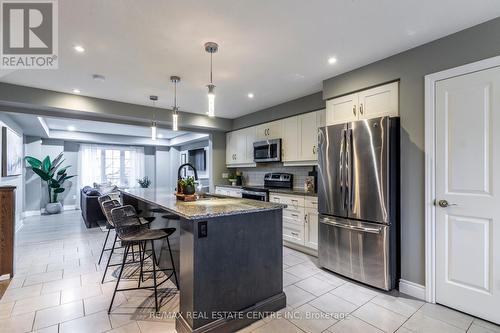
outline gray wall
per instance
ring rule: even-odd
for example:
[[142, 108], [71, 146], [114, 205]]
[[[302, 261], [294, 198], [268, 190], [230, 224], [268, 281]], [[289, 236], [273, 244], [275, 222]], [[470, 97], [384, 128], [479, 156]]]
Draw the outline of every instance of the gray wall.
[[319, 92], [299, 98], [268, 108], [256, 112], [234, 119], [233, 124], [233, 129], [238, 129], [270, 121], [288, 117], [295, 115], [317, 110], [325, 108], [325, 102], [322, 97], [322, 92]]
[[[390, 81], [400, 79], [400, 108], [402, 132], [401, 143], [401, 189], [402, 231], [401, 268], [402, 278], [419, 284], [425, 284], [424, 219], [424, 76], [428, 74], [487, 58], [500, 55], [500, 17], [490, 21], [371, 64], [323, 81], [323, 98], [328, 99]], [[300, 99], [260, 111], [234, 120], [232, 128], [236, 129], [312, 110], [311, 104], [315, 106], [317, 95], [310, 95], [306, 100]]]
[[500, 18], [493, 20], [413, 49], [330, 79], [324, 81], [323, 98], [327, 99], [395, 79], [400, 79], [400, 111], [402, 132], [401, 145], [401, 212], [402, 230], [401, 234], [402, 248], [402, 278], [414, 282], [421, 284], [425, 283], [424, 195], [424, 76], [428, 74], [487, 58], [500, 55]]
[[[24, 201], [23, 174], [19, 176], [5, 177], [0, 177], [0, 186], [16, 186], [16, 196], [15, 194], [16, 205], [15, 224], [16, 230], [21, 227], [22, 223], [22, 216]], [[9, 116], [2, 112], [0, 112], [0, 126], [6, 126], [10, 128], [16, 132], [20, 135], [23, 135], [23, 131]], [[0, 132], [0, 160], [2, 155], [2, 137]]]
[[226, 138], [225, 133], [221, 132], [212, 132], [210, 135], [210, 142], [212, 154], [212, 176], [209, 183], [210, 185], [210, 191], [214, 192], [214, 184], [221, 184], [228, 181], [222, 178], [222, 173], [229, 171], [226, 167]]

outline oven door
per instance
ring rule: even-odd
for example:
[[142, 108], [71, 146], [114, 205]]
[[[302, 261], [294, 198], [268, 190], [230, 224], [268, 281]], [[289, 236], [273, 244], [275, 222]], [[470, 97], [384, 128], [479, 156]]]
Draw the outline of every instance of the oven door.
[[242, 198], [257, 200], [262, 201], [268, 201], [268, 193], [266, 192], [261, 191], [257, 191], [243, 190], [242, 193]]
[[281, 139], [272, 140], [257, 142], [254, 143], [254, 162], [277, 162], [281, 161]]

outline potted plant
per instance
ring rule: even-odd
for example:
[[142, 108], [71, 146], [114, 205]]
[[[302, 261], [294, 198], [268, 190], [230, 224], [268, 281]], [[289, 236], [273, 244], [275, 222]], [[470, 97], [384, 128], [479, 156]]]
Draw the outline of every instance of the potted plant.
[[182, 193], [186, 195], [191, 195], [195, 194], [196, 189], [195, 184], [195, 178], [193, 177], [186, 177], [188, 178], [179, 180], [178, 184], [178, 188], [182, 191], [179, 193]]
[[139, 184], [141, 188], [149, 188], [149, 187], [151, 184], [151, 180], [146, 176], [141, 179], [137, 179], [137, 181]]
[[60, 153], [52, 162], [49, 156], [46, 156], [42, 161], [30, 156], [26, 156], [25, 159], [28, 164], [30, 169], [42, 179], [42, 181], [46, 182], [47, 186], [49, 201], [46, 206], [46, 212], [50, 214], [56, 214], [61, 212], [62, 206], [58, 199], [58, 195], [64, 192], [66, 190], [63, 186], [64, 182], [69, 179], [75, 177], [75, 175], [68, 176], [66, 171], [71, 166], [60, 167], [63, 162], [63, 153]]

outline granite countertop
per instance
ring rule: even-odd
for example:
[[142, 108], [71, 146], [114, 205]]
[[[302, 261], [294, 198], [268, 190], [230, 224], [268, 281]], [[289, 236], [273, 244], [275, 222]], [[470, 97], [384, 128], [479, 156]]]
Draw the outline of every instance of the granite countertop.
[[133, 189], [121, 190], [123, 193], [157, 206], [162, 208], [185, 219], [198, 219], [248, 213], [270, 210], [281, 209], [287, 207], [285, 205], [248, 199], [236, 198], [209, 194], [200, 200], [191, 202], [186, 202], [177, 200], [175, 195], [170, 190], [163, 188], [139, 188]]
[[233, 186], [229, 184], [216, 184], [215, 186], [230, 188], [237, 189], [241, 189], [245, 187], [267, 189], [271, 193], [278, 193], [296, 195], [303, 195], [308, 196], [317, 197], [317, 193], [309, 192], [306, 191], [302, 188], [267, 188], [262, 185], [253, 185], [237, 186]]

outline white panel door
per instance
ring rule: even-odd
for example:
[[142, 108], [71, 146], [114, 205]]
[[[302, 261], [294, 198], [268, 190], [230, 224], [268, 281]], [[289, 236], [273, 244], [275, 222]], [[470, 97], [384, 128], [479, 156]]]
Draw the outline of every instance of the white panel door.
[[326, 126], [342, 123], [358, 120], [358, 113], [357, 109], [358, 101], [358, 93], [348, 95], [329, 100], [326, 103]]
[[500, 68], [493, 68], [441, 81], [436, 84], [436, 269], [436, 302], [485, 319], [500, 324], [500, 73]]
[[369, 89], [359, 92], [359, 119], [367, 119], [385, 116], [399, 116], [399, 106], [398, 98], [399, 94], [398, 90], [399, 82], [394, 82], [389, 84], [384, 85]]

